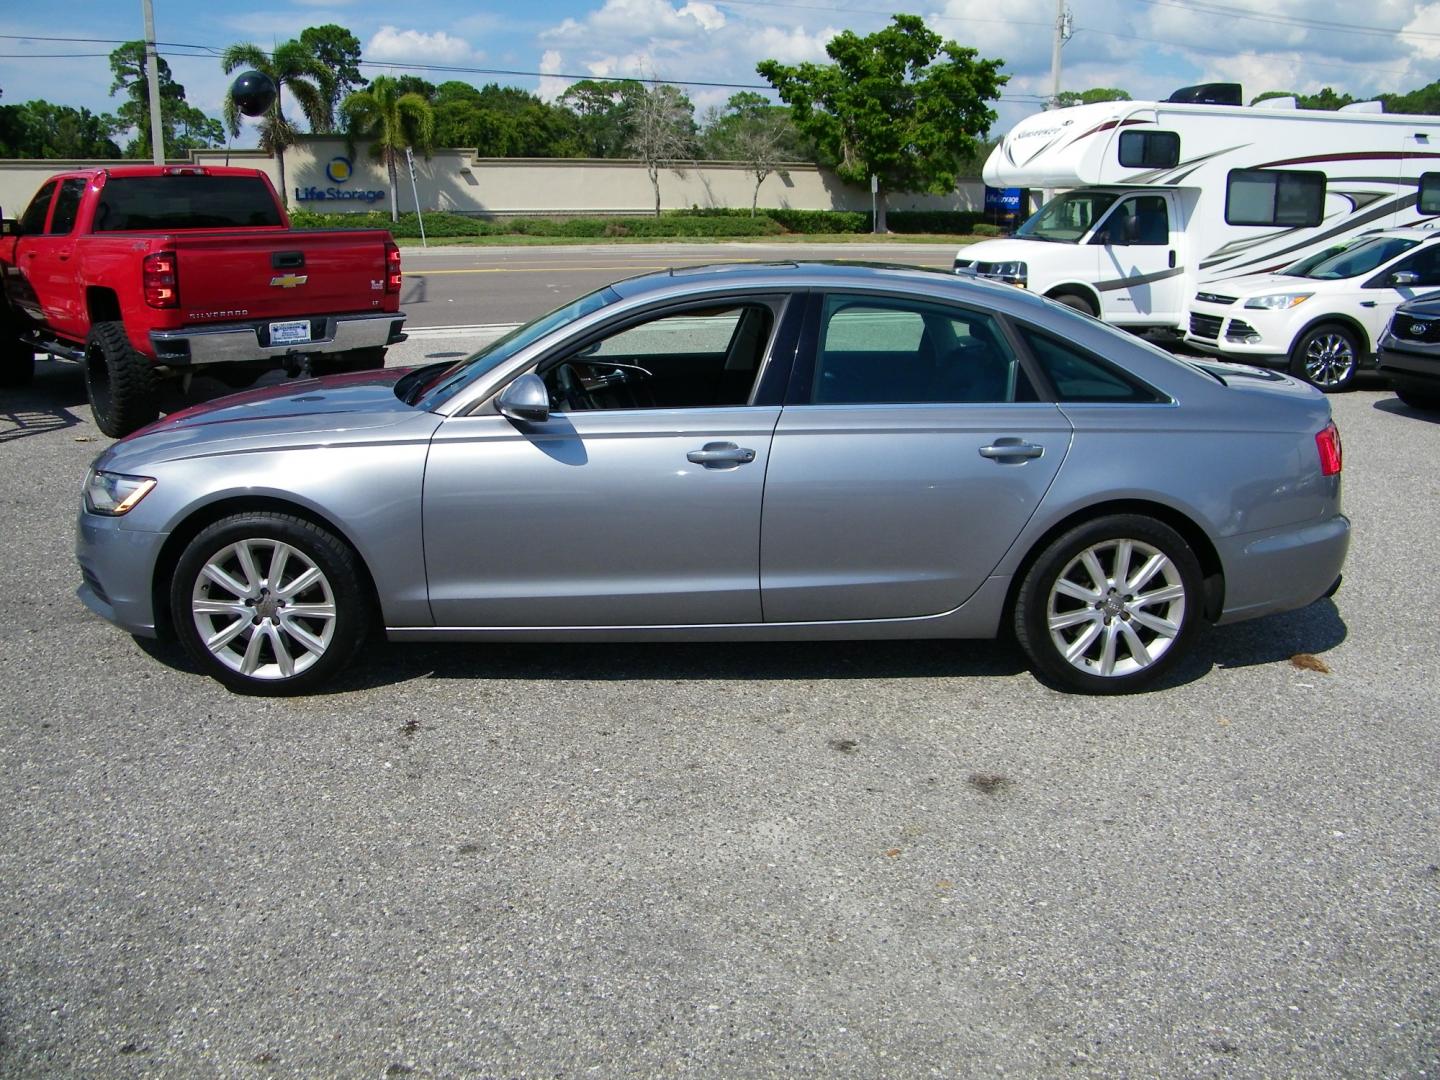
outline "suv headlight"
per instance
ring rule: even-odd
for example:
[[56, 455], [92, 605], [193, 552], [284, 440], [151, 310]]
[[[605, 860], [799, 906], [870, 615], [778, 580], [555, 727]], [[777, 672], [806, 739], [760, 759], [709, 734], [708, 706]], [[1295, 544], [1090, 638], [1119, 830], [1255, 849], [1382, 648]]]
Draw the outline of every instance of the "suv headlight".
[[1314, 295], [1310, 292], [1296, 293], [1284, 293], [1269, 294], [1252, 298], [1246, 301], [1244, 307], [1248, 309], [1281, 310], [1286, 310], [1297, 306]]
[[87, 511], [108, 516], [122, 516], [132, 509], [156, 486], [156, 479], [147, 477], [128, 475], [92, 470], [87, 478], [84, 490], [84, 500]]
[[1011, 284], [1025, 287], [1028, 282], [1028, 268], [1027, 263], [1020, 261], [990, 263], [978, 262], [975, 267], [978, 276], [1002, 281]]

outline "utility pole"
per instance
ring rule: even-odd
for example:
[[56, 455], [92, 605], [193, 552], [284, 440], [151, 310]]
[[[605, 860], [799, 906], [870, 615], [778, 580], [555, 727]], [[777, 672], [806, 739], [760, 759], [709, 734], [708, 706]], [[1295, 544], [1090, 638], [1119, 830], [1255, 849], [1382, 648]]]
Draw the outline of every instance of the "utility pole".
[[165, 157], [158, 68], [158, 55], [156, 49], [152, 0], [142, 0], [144, 23], [146, 67], [150, 110], [150, 120], [153, 164], [164, 165]]
[[1058, 108], [1058, 99], [1061, 92], [1061, 51], [1064, 44], [1072, 35], [1072, 15], [1066, 4], [1066, 0], [1056, 0], [1056, 17], [1052, 47], [1052, 92], [1045, 108], [1050, 109]]

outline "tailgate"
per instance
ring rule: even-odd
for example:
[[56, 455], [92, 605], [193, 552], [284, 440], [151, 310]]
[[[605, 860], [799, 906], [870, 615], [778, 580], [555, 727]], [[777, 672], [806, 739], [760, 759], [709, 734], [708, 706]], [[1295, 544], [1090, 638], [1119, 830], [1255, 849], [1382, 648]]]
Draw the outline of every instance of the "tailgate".
[[242, 310], [249, 319], [375, 311], [383, 309], [385, 273], [385, 243], [389, 235], [380, 229], [213, 234], [205, 236], [175, 234], [166, 241], [176, 251], [181, 312], [186, 321], [203, 320], [212, 312], [232, 319]]

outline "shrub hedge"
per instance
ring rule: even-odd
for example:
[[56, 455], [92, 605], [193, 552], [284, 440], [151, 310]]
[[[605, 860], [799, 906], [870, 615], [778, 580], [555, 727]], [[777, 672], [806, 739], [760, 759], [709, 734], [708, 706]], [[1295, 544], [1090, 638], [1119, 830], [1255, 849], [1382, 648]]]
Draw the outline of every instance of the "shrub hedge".
[[[527, 235], [583, 239], [606, 237], [735, 237], [789, 234], [862, 234], [872, 229], [868, 212], [777, 209], [760, 210], [753, 218], [747, 208], [694, 208], [652, 216], [489, 219], [445, 212], [431, 212], [424, 215], [425, 236], [438, 239], [483, 236]], [[886, 217], [889, 230], [897, 234], [920, 233], [992, 235], [979, 213], [966, 211], [890, 211]], [[386, 228], [397, 238], [419, 238], [421, 229], [414, 213], [401, 214], [396, 223], [384, 211], [349, 214], [328, 214], [302, 209], [290, 213], [295, 228]]]

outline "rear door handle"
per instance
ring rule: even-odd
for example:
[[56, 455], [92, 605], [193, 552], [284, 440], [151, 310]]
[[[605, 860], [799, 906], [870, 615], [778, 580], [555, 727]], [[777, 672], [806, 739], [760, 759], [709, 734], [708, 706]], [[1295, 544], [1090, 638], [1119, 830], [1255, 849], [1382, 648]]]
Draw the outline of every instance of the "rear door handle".
[[1003, 461], [1010, 459], [1034, 459], [1043, 456], [1043, 446], [1017, 440], [1006, 440], [1002, 439], [991, 445], [983, 446], [979, 449], [979, 454], [987, 459]]
[[702, 465], [708, 468], [721, 468], [732, 467], [753, 462], [757, 453], [752, 449], [739, 447], [732, 442], [711, 442], [705, 444], [701, 450], [693, 450], [687, 453], [687, 460], [693, 463]]

